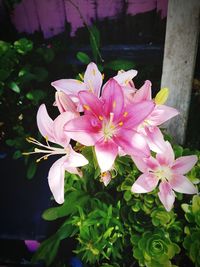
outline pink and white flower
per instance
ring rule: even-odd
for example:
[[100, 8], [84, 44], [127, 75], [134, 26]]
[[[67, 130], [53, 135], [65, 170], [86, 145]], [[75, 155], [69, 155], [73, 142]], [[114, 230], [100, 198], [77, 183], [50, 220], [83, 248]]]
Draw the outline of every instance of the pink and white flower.
[[[72, 173], [77, 174], [81, 176], [81, 172], [76, 168], [88, 164], [88, 160], [82, 155], [74, 151], [69, 143], [70, 139], [66, 134], [63, 129], [64, 126], [67, 122], [76, 117], [75, 113], [70, 112], [66, 112], [62, 113], [53, 121], [49, 116], [46, 109], [46, 107], [43, 103], [38, 109], [37, 118], [37, 124], [40, 132], [45, 139], [47, 144], [45, 145], [41, 143], [33, 138], [28, 138], [27, 141], [34, 144], [40, 148], [35, 148], [34, 152], [26, 153], [27, 154], [33, 154], [38, 153], [45, 154], [36, 161], [38, 162], [42, 159], [46, 159], [50, 156], [55, 155], [63, 156], [57, 160], [51, 167], [48, 174], [48, 181], [50, 189], [53, 195], [56, 202], [60, 204], [64, 203], [64, 183], [65, 171]], [[60, 146], [50, 146], [49, 141]]]
[[[69, 108], [66, 107], [67, 110], [72, 111], [71, 108], [74, 108], [72, 104], [69, 102], [68, 98], [70, 98], [75, 105], [78, 111], [81, 112], [84, 110], [79, 100], [78, 93], [81, 91], [87, 91], [92, 93], [98, 97], [100, 97], [102, 82], [103, 84], [103, 78], [101, 73], [98, 69], [97, 65], [95, 63], [91, 62], [87, 67], [83, 77], [82, 76], [83, 81], [72, 79], [62, 79], [52, 82], [51, 85], [59, 92], [61, 91], [63, 94], [61, 95], [56, 94], [57, 98], [55, 102], [58, 107], [60, 111], [63, 110], [63, 103], [69, 104]], [[132, 80], [137, 74], [137, 70], [130, 70], [125, 72], [123, 71], [119, 72], [114, 78], [123, 88], [126, 93], [133, 89], [134, 86]], [[68, 96], [69, 97], [64, 97], [64, 94]], [[102, 90], [107, 85], [105, 84]], [[62, 95], [62, 97], [59, 101], [59, 99]]]
[[102, 80], [102, 75], [100, 71], [98, 69], [96, 64], [92, 62], [87, 66], [87, 67], [82, 81], [74, 79], [62, 79], [52, 82], [51, 85], [58, 91], [60, 91], [64, 93], [68, 96], [69, 96], [71, 100], [75, 103], [78, 111], [83, 111], [83, 109], [81, 105], [80, 104], [78, 94], [81, 91], [86, 91], [91, 92], [97, 96], [98, 96], [99, 98], [101, 89], [103, 78]]
[[104, 88], [101, 99], [89, 92], [85, 91], [79, 92], [79, 98], [81, 103], [85, 110], [85, 114], [66, 123], [65, 130], [68, 136], [86, 146], [95, 146], [95, 150], [98, 163], [102, 172], [110, 170], [118, 153], [119, 146], [126, 154], [146, 157], [150, 156], [150, 150], [143, 136], [135, 130], [138, 125], [144, 121], [147, 116], [151, 113], [154, 107], [154, 103], [151, 101], [142, 101], [133, 105], [124, 105], [124, 95], [121, 86], [114, 79], [110, 79]]
[[[157, 153], [160, 153], [165, 147], [165, 142], [162, 133], [158, 127], [159, 126], [173, 117], [179, 114], [179, 112], [174, 108], [161, 104], [156, 104], [151, 112], [142, 124], [140, 124], [137, 130], [137, 131], [141, 133], [145, 136], [149, 146], [151, 150]], [[132, 99], [132, 104], [137, 103], [141, 101], [153, 101], [152, 97], [151, 86], [151, 82], [147, 80], [144, 84], [140, 89], [136, 91]]]
[[189, 180], [185, 175], [189, 171], [190, 171], [197, 161], [197, 155], [185, 156], [175, 159], [173, 150], [168, 140], [165, 143], [165, 149], [162, 153], [158, 153], [155, 158], [151, 157], [143, 159], [137, 157], [133, 157], [134, 162], [139, 170], [143, 172], [132, 186], [131, 191], [134, 193], [146, 193], [150, 192], [156, 188], [159, 182], [159, 191], [158, 195], [160, 200], [164, 206], [167, 211], [171, 211], [175, 199], [175, 195], [174, 191], [182, 193], [191, 194], [196, 194], [197, 190], [195, 186]]

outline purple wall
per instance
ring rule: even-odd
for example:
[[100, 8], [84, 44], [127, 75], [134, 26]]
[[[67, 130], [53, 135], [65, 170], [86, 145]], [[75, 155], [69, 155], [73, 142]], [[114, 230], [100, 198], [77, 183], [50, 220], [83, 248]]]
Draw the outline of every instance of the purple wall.
[[[65, 26], [65, 22], [68, 22], [71, 26], [71, 36], [75, 36], [76, 30], [84, 25], [83, 20], [89, 25], [97, 19], [100, 20], [107, 18], [114, 18], [121, 14], [124, 1], [120, 0], [71, 0], [73, 1], [65, 0], [22, 0], [22, 2], [17, 5], [11, 15], [11, 19], [16, 28], [20, 32], [33, 33], [36, 31], [42, 31], [45, 38], [48, 38], [62, 32]], [[156, 10], [160, 13], [162, 18], [166, 17], [167, 11], [168, 0], [127, 0], [126, 15], [133, 15], [157, 9]], [[76, 7], [72, 4], [72, 2], [78, 7], [81, 13], [81, 17]]]

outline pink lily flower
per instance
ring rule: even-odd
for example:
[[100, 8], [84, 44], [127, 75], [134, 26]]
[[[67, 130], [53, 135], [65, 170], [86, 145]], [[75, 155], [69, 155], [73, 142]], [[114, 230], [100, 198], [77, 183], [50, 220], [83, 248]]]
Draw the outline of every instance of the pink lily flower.
[[72, 79], [62, 79], [52, 82], [51, 84], [57, 91], [61, 91], [70, 97], [71, 99], [76, 105], [79, 112], [83, 111], [82, 107], [79, 103], [78, 93], [81, 91], [88, 91], [93, 93], [97, 96], [99, 97], [102, 84], [102, 75], [100, 71], [98, 69], [96, 64], [92, 62], [87, 66], [83, 79], [83, 81]]
[[[158, 127], [159, 126], [173, 117], [179, 114], [179, 112], [174, 108], [165, 105], [157, 104], [156, 104], [154, 108], [142, 124], [140, 124], [137, 130], [139, 132], [145, 135], [146, 139], [151, 150], [157, 153], [161, 153], [162, 151], [165, 147], [165, 143], [164, 138], [162, 133]], [[136, 91], [132, 99], [132, 103], [137, 103], [145, 100], [152, 101], [151, 82], [147, 80], [144, 84], [140, 89]]]
[[191, 194], [197, 194], [197, 189], [189, 180], [184, 174], [191, 170], [197, 161], [197, 155], [185, 156], [180, 157], [175, 160], [173, 149], [167, 140], [165, 143], [165, 151], [156, 155], [156, 158], [150, 157], [146, 159], [142, 159], [137, 157], [133, 157], [134, 162], [139, 170], [143, 172], [132, 186], [131, 191], [134, 193], [146, 193], [150, 192], [155, 189], [160, 181], [159, 187], [159, 191], [158, 195], [161, 202], [164, 206], [167, 211], [171, 211], [175, 199], [175, 195], [174, 191], [182, 193]]
[[79, 95], [80, 100], [85, 110], [85, 115], [81, 116], [70, 121], [65, 126], [65, 130], [70, 137], [84, 145], [89, 146], [95, 146], [95, 150], [98, 163], [102, 172], [110, 170], [118, 153], [118, 148], [121, 147], [126, 154], [146, 157], [150, 156], [150, 151], [143, 136], [134, 130], [152, 111], [154, 107], [154, 103], [151, 101], [142, 101], [133, 105], [124, 106], [124, 97], [123, 92], [119, 84], [114, 79], [110, 79], [104, 88], [101, 99], [100, 99], [90, 92], [84, 91], [80, 92]]
[[[38, 162], [42, 159], [46, 159], [50, 156], [55, 155], [64, 155], [56, 161], [51, 167], [48, 174], [48, 181], [50, 189], [53, 195], [56, 202], [60, 204], [64, 203], [64, 183], [65, 171], [77, 174], [81, 176], [80, 171], [76, 168], [88, 164], [88, 160], [82, 155], [74, 151], [69, 143], [70, 139], [66, 134], [63, 129], [64, 125], [69, 121], [77, 117], [74, 113], [68, 112], [61, 113], [54, 121], [50, 118], [47, 112], [46, 107], [43, 103], [38, 109], [37, 118], [37, 124], [40, 132], [45, 139], [47, 144], [45, 145], [32, 138], [28, 138], [28, 142], [35, 144], [41, 148], [35, 148], [34, 152], [27, 153], [25, 154], [29, 154], [40, 153], [45, 155], [41, 157], [36, 161]], [[49, 141], [58, 145], [61, 147], [54, 146], [50, 146]]]
[[[101, 88], [103, 80], [102, 74], [101, 73], [98, 69], [96, 64], [92, 62], [87, 66], [84, 76], [82, 77], [83, 81], [72, 79], [62, 79], [52, 82], [51, 84], [58, 92], [60, 91], [64, 93], [74, 102], [76, 106], [78, 111], [81, 112], [84, 110], [82, 106], [79, 101], [78, 93], [81, 91], [87, 91], [91, 92], [97, 96], [98, 97], [100, 97]], [[137, 71], [135, 70], [128, 70], [130, 71], [122, 72], [122, 71], [115, 76], [114, 79], [124, 88], [125, 92], [133, 88], [133, 84], [132, 79], [137, 75]], [[64, 100], [65, 102], [67, 101], [70, 106], [70, 108], [72, 107], [71, 102], [70, 104], [68, 100]], [[56, 106], [57, 104], [59, 108], [59, 101], [56, 101]], [[72, 111], [68, 108], [66, 109]], [[62, 107], [64, 106], [61, 103]], [[64, 98], [63, 95], [62, 98]]]

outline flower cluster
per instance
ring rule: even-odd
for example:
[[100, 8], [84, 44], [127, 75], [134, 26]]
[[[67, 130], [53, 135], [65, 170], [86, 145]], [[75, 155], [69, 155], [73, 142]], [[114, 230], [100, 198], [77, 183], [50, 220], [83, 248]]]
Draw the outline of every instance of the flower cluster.
[[[35, 148], [34, 153], [42, 153], [45, 155], [38, 159], [45, 159], [51, 155], [63, 155], [51, 166], [48, 176], [49, 186], [57, 203], [64, 203], [64, 183], [65, 171], [82, 176], [82, 172], [78, 167], [86, 165], [89, 161], [81, 154], [76, 152], [69, 143], [71, 139], [85, 146], [93, 146], [98, 164], [101, 172], [101, 180], [106, 186], [112, 178], [111, 172], [114, 168], [116, 156], [129, 155], [137, 167], [142, 173], [132, 186], [131, 191], [134, 193], [146, 193], [151, 191], [159, 185], [159, 191], [158, 196], [167, 211], [171, 210], [175, 199], [175, 195], [174, 191], [191, 194], [197, 193], [196, 187], [184, 176], [195, 164], [197, 160], [196, 156], [186, 156], [175, 159], [173, 150], [169, 142], [165, 141], [162, 133], [159, 128], [160, 125], [178, 114], [177, 110], [171, 107], [164, 105], [168, 95], [167, 88], [161, 89], [154, 99], [152, 97], [150, 81], [146, 81], [140, 89], [136, 89], [132, 80], [137, 74], [136, 70], [121, 71], [115, 76], [107, 81], [103, 86], [103, 76], [98, 69], [95, 63], [90, 63], [87, 67], [84, 76], [80, 75], [81, 80], [67, 79], [63, 79], [52, 82], [52, 86], [56, 89], [54, 106], [57, 106], [60, 113], [56, 119], [52, 120], [49, 116], [44, 104], [40, 105], [37, 115], [37, 124], [40, 132], [46, 140], [46, 145], [40, 143], [33, 138], [29, 138], [28, 141], [35, 144], [41, 148]], [[52, 147], [49, 142], [56, 144]]]

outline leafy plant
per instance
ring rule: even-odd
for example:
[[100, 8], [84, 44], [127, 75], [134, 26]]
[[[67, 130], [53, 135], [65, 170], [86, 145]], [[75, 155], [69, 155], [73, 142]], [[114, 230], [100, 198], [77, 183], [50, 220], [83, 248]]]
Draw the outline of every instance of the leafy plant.
[[[25, 142], [26, 138], [35, 132], [34, 124], [36, 113], [36, 108], [45, 98], [49, 97], [49, 94], [45, 88], [47, 88], [49, 71], [48, 70], [48, 64], [54, 59], [54, 53], [52, 49], [44, 45], [36, 47], [30, 39], [22, 38], [15, 41], [13, 44], [5, 41], [0, 41], [0, 95], [1, 99], [0, 103], [1, 123], [1, 138], [8, 146], [12, 147], [14, 151], [13, 158], [17, 159], [22, 156], [22, 152], [28, 149], [27, 143]], [[30, 180], [34, 175], [36, 170], [36, 165], [34, 161], [26, 160], [26, 163], [28, 163], [27, 176]]]

